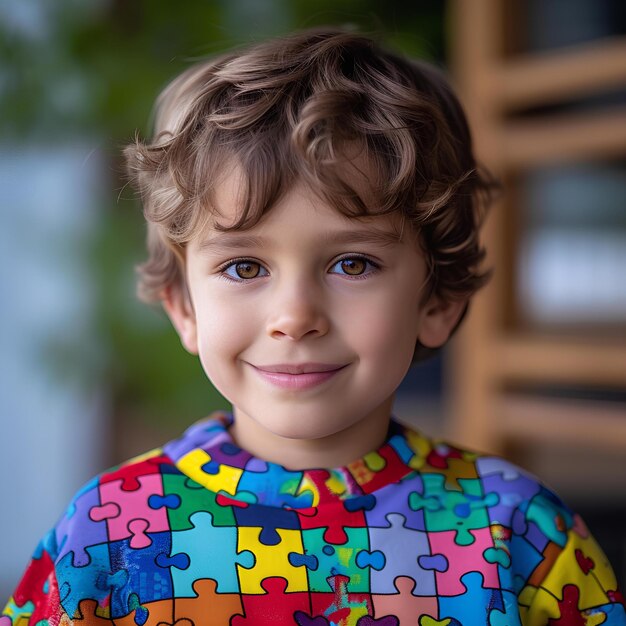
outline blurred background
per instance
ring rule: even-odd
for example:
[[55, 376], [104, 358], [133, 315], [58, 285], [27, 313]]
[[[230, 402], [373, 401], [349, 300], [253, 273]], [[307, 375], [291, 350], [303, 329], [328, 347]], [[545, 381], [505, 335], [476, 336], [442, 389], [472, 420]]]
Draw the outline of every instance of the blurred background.
[[320, 24], [352, 25], [366, 31], [382, 32], [391, 46], [449, 69], [472, 121], [479, 158], [503, 181], [505, 187], [484, 230], [496, 277], [475, 301], [464, 329], [439, 357], [413, 368], [398, 395], [396, 415], [433, 435], [442, 435], [475, 448], [503, 453], [541, 476], [575, 508], [581, 511], [626, 583], [626, 49], [626, 5], [620, 0], [481, 0], [465, 1], [285, 0], [190, 0], [182, 6], [161, 0], [126, 2], [122, 0], [4, 0], [0, 5], [0, 285], [3, 303], [0, 307], [0, 492], [3, 503], [0, 519], [0, 602], [10, 594], [39, 537], [54, 523], [76, 489], [96, 472], [166, 441], [215, 408], [228, 406], [206, 380], [196, 359], [185, 353], [161, 311], [136, 301], [134, 266], [143, 259], [143, 226], [139, 205], [124, 179], [120, 148], [138, 132], [147, 136], [152, 103], [160, 88], [193, 61], [246, 42]]

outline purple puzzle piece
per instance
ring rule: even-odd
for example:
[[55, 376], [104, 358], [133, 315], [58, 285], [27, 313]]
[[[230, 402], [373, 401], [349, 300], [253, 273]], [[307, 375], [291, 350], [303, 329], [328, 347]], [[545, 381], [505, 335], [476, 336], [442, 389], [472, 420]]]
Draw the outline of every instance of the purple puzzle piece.
[[371, 590], [373, 594], [391, 594], [398, 593], [393, 582], [399, 576], [411, 578], [417, 582], [413, 594], [423, 596], [436, 596], [436, 586], [435, 573], [432, 569], [421, 567], [419, 559], [425, 556], [432, 556], [429, 541], [428, 534], [408, 528], [404, 523], [405, 519], [403, 515], [393, 513], [388, 515], [389, 528], [369, 528], [371, 552], [380, 551], [385, 557], [385, 566], [380, 570], [371, 569]]
[[388, 485], [376, 492], [376, 505], [370, 510], [364, 511], [368, 527], [373, 528], [389, 528], [390, 524], [386, 516], [391, 512], [402, 511], [406, 520], [404, 526], [411, 529], [425, 531], [426, 529], [423, 510], [412, 510], [409, 506], [409, 495], [414, 492], [423, 493], [423, 484], [419, 476], [411, 476], [410, 480], [403, 480]]
[[[71, 508], [72, 514], [68, 513], [58, 524], [56, 530], [56, 539], [60, 548], [59, 559], [70, 552], [74, 552], [73, 563], [75, 567], [83, 567], [90, 563], [91, 558], [85, 549], [90, 546], [106, 543], [108, 539], [106, 520], [94, 521], [90, 516], [91, 508], [100, 506], [99, 491], [95, 482], [91, 489], [83, 492], [73, 502]], [[80, 528], [80, 532], [73, 531]]]
[[488, 512], [490, 523], [501, 524], [507, 527], [512, 527], [513, 513], [520, 504], [525, 501], [529, 502], [541, 489], [539, 484], [513, 465], [500, 459], [477, 459], [477, 467], [483, 483], [483, 488], [485, 493], [497, 492], [500, 502], [488, 508]]

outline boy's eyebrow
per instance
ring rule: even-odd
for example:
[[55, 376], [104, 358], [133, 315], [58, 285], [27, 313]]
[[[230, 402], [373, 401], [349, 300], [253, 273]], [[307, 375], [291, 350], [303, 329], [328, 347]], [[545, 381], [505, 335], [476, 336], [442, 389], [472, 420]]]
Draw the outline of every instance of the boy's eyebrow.
[[[386, 246], [399, 243], [402, 238], [398, 233], [379, 230], [348, 230], [344, 231], [333, 231], [324, 237], [326, 244], [359, 244], [368, 243], [377, 245]], [[250, 235], [221, 234], [201, 241], [199, 245], [200, 251], [213, 250], [229, 250], [245, 248], [262, 248], [267, 246], [269, 242], [261, 237]]]

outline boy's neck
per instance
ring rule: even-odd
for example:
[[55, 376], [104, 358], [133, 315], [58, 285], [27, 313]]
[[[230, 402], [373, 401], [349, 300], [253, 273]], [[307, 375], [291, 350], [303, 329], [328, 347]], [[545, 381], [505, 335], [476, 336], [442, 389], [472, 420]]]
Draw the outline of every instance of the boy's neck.
[[269, 431], [244, 413], [233, 408], [234, 421], [229, 430], [231, 436], [237, 445], [256, 457], [269, 462], [278, 464], [290, 470], [299, 470], [343, 467], [371, 452], [381, 447], [386, 440], [391, 416], [393, 397], [363, 420], [358, 421], [353, 425], [332, 435], [315, 439], [300, 439], [283, 437]]

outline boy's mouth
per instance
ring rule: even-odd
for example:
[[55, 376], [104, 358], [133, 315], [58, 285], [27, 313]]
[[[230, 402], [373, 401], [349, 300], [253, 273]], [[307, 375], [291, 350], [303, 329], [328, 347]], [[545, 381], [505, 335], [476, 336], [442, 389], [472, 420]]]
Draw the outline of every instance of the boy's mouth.
[[295, 374], [297, 375], [302, 374], [328, 372], [338, 370], [346, 365], [335, 364], [315, 363], [301, 363], [299, 364], [286, 364], [264, 365], [253, 366], [262, 371], [272, 373]]
[[301, 363], [299, 364], [276, 364], [255, 366], [251, 364], [254, 370], [266, 381], [276, 386], [287, 389], [306, 389], [314, 387], [323, 383], [331, 379], [348, 365], [321, 363]]

